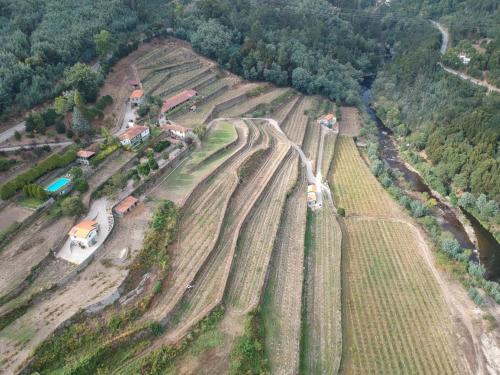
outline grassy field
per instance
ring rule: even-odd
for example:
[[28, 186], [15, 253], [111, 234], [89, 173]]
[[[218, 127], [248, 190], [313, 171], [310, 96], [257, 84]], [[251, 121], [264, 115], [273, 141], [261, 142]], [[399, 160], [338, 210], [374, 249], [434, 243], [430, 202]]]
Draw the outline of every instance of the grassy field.
[[323, 203], [323, 209], [309, 215], [306, 239], [306, 274], [304, 287], [303, 320], [301, 347], [301, 374], [336, 374], [339, 368], [342, 352], [341, 299], [341, 259], [342, 233], [333, 211], [333, 205], [326, 199]]
[[337, 206], [345, 208], [347, 215], [354, 214], [384, 216], [382, 215], [401, 216], [400, 210], [378, 182], [360, 156], [352, 138], [341, 135], [337, 141], [335, 157], [329, 179], [330, 187], [333, 189], [334, 199]]
[[238, 136], [234, 124], [227, 122], [220, 122], [213, 126], [209, 131], [201, 147], [194, 150], [181, 165], [170, 174], [162, 184], [162, 188], [158, 191], [155, 191], [153, 195], [163, 199], [170, 199], [175, 202], [181, 202], [186, 196], [203, 177], [218, 165], [228, 158], [236, 150], [230, 147], [225, 150], [222, 150], [228, 145], [235, 141]]
[[345, 316], [344, 354], [342, 373], [347, 374], [371, 373], [376, 374], [457, 374], [455, 350], [452, 341], [452, 328], [448, 313], [437, 283], [420, 254], [419, 243], [408, 224], [378, 220], [347, 220], [347, 234], [345, 244], [344, 295], [343, 300]]
[[304, 240], [306, 224], [306, 215], [307, 209], [305, 192], [307, 188], [307, 181], [302, 175], [297, 181], [297, 185], [293, 193], [287, 198], [284, 211], [282, 215], [279, 229], [274, 245], [274, 250], [268, 282], [262, 304], [262, 313], [266, 336], [265, 346], [270, 362], [272, 374], [297, 374], [299, 367], [299, 348], [301, 328], [301, 313], [304, 258]]

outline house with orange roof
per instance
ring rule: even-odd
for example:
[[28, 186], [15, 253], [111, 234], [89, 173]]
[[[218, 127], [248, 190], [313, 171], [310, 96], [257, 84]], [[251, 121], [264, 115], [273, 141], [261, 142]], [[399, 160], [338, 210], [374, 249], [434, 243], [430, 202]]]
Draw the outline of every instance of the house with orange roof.
[[132, 92], [130, 96], [130, 102], [135, 105], [141, 105], [144, 101], [144, 91], [141, 89], [137, 89]]
[[198, 92], [194, 90], [184, 90], [184, 91], [165, 100], [162, 106], [160, 114], [160, 124], [162, 125], [166, 123], [166, 114], [171, 111], [188, 102], [193, 98], [197, 96]]
[[150, 136], [150, 129], [146, 126], [137, 125], [130, 128], [123, 133], [119, 135], [119, 139], [122, 145], [127, 146], [135, 147], [142, 143], [146, 139]]
[[69, 232], [70, 239], [72, 244], [76, 244], [82, 247], [90, 247], [94, 245], [97, 241], [97, 235], [99, 230], [99, 226], [97, 222], [92, 220], [84, 220], [74, 226], [73, 226]]
[[191, 132], [192, 134], [192, 129], [191, 129], [171, 122], [164, 125], [161, 125], [161, 129], [165, 130], [169, 135], [180, 139], [185, 139]]
[[81, 150], [77, 152], [77, 162], [83, 165], [89, 165], [90, 163], [90, 159], [95, 156], [96, 153], [92, 151], [88, 150]]
[[323, 116], [318, 119], [318, 124], [321, 125], [322, 125], [334, 130], [334, 131], [338, 131], [337, 121], [336, 116], [332, 113], [330, 113]]
[[130, 211], [134, 207], [138, 204], [138, 199], [132, 196], [128, 196], [115, 206], [114, 210], [117, 215], [122, 216], [123, 216]]

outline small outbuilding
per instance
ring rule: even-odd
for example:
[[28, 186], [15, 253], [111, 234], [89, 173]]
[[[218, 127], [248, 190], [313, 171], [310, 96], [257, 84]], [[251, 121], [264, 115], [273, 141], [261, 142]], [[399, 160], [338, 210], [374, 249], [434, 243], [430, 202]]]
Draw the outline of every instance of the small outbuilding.
[[167, 132], [170, 135], [174, 137], [182, 140], [186, 138], [192, 131], [190, 128], [187, 128], [177, 124], [173, 123], [169, 123], [165, 125], [161, 125], [161, 128]]
[[132, 92], [130, 96], [130, 102], [135, 105], [141, 105], [144, 101], [144, 91], [141, 89], [137, 89]]
[[128, 196], [115, 206], [114, 210], [116, 214], [122, 217], [127, 213], [131, 211], [138, 203], [138, 199], [132, 196]]
[[77, 152], [77, 162], [83, 165], [90, 165], [90, 159], [94, 157], [95, 156], [95, 152], [87, 150], [81, 150]]
[[318, 124], [324, 126], [325, 126], [331, 129], [338, 131], [338, 128], [336, 116], [332, 113], [330, 113], [323, 116], [318, 119]]

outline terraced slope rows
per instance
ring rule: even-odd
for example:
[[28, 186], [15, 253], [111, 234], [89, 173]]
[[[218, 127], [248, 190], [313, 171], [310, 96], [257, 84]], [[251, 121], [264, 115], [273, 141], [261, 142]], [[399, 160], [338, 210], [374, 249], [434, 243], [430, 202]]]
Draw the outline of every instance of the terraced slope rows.
[[231, 272], [231, 277], [227, 288], [226, 303], [228, 307], [240, 312], [247, 313], [256, 308], [259, 302], [268, 268], [279, 223], [286, 197], [297, 178], [298, 168], [298, 157], [295, 152], [289, 156], [277, 172], [256, 205], [248, 221], [243, 228], [240, 234]]
[[258, 198], [266, 188], [276, 170], [290, 150], [290, 145], [276, 141], [280, 138], [270, 126], [262, 128], [263, 132], [271, 134], [275, 142], [268, 155], [248, 181], [237, 189], [233, 195], [227, 209], [222, 228], [216, 246], [195, 279], [193, 288], [186, 293], [180, 305], [180, 311], [178, 311], [178, 319], [173, 319], [173, 325], [168, 334], [169, 340], [174, 342], [185, 335], [189, 329], [208, 313], [211, 309], [221, 302], [228, 278], [240, 229], [242, 225]]
[[320, 137], [320, 125], [313, 121], [308, 121], [303, 142], [303, 150], [307, 157], [311, 160], [312, 166], [313, 171], [316, 171], [316, 167], [318, 152]]
[[323, 150], [323, 154], [320, 166], [321, 176], [326, 180], [332, 164], [334, 155], [337, 133], [336, 133], [330, 131], [325, 134], [324, 139]]
[[388, 215], [401, 216], [400, 210], [379, 184], [360, 156], [353, 139], [349, 137], [340, 136], [335, 147], [337, 148], [330, 177], [330, 186], [333, 187], [334, 199], [337, 206], [345, 208], [348, 215], [352, 213], [371, 215]]
[[304, 289], [304, 305], [301, 369], [304, 374], [334, 374], [338, 371], [342, 354], [341, 298], [341, 258], [342, 234], [339, 224], [336, 219], [331, 202], [326, 199], [323, 203], [323, 209], [309, 214], [308, 229], [305, 246], [306, 254], [306, 273]]
[[294, 95], [288, 102], [281, 106], [275, 111], [273, 113], [271, 117], [278, 122], [278, 123], [281, 127], [283, 123], [290, 114], [294, 111], [295, 107], [298, 103], [299, 100], [303, 100], [301, 96], [296, 96]]
[[261, 104], [265, 103], [269, 103], [281, 95], [285, 93], [288, 89], [284, 88], [277, 88], [258, 96], [250, 98], [235, 106], [223, 111], [219, 115], [219, 117], [239, 117], [250, 112], [254, 109]]
[[268, 146], [268, 142], [260, 133], [256, 127], [250, 124], [247, 145], [227, 161], [224, 168], [219, 168], [217, 172], [210, 176], [207, 182], [202, 184], [195, 190], [183, 209], [183, 215], [180, 226], [176, 250], [172, 257], [172, 264], [167, 289], [159, 304], [148, 313], [148, 317], [160, 320], [165, 318], [180, 300], [186, 289], [191, 283], [213, 249], [216, 242], [230, 197], [238, 185], [237, 169], [244, 160], [258, 150]]
[[292, 114], [288, 117], [287, 121], [281, 124], [282, 129], [291, 141], [301, 146], [304, 138], [307, 126], [309, 119], [305, 112], [312, 107], [313, 103], [313, 97], [304, 97], [295, 107]]
[[305, 192], [307, 188], [307, 183], [305, 175], [301, 174], [297, 181], [297, 185], [291, 195], [287, 198], [284, 211], [281, 217], [280, 226], [275, 241], [268, 282], [263, 300], [262, 311], [266, 335], [266, 349], [270, 362], [272, 373], [282, 375], [299, 373], [299, 348], [301, 329], [301, 316], [304, 255], [304, 241], [306, 225], [306, 217], [307, 209]]
[[458, 373], [452, 335], [451, 326], [441, 292], [433, 276], [419, 253], [421, 244], [411, 228], [406, 223], [376, 220], [357, 220], [351, 219], [346, 221], [347, 233], [345, 248], [345, 269], [344, 298], [346, 334], [343, 373], [348, 374], [370, 373], [377, 374], [454, 374]]

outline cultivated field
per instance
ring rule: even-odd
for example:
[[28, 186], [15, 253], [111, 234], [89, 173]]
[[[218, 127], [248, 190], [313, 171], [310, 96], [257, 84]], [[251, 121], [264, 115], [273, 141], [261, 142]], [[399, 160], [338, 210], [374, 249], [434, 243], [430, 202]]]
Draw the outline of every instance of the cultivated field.
[[255, 206], [252, 214], [240, 234], [234, 261], [232, 267], [231, 276], [226, 298], [226, 305], [230, 308], [240, 312], [247, 313], [256, 308], [259, 301], [267, 272], [283, 208], [287, 194], [297, 179], [298, 165], [298, 156], [291, 154], [284, 162], [273, 178], [270, 184]]
[[297, 103], [301, 98], [300, 96], [296, 96], [294, 95], [289, 101], [282, 105], [277, 109], [273, 112], [271, 117], [277, 121], [280, 126], [282, 126], [284, 121], [294, 109]]
[[281, 218], [280, 225], [274, 244], [274, 249], [269, 274], [269, 279], [263, 299], [262, 310], [266, 335], [266, 351], [269, 357], [272, 373], [281, 375], [298, 373], [300, 353], [301, 315], [304, 256], [304, 239], [306, 227], [306, 216], [307, 210], [305, 192], [308, 184], [302, 173], [297, 181], [297, 185], [292, 195], [287, 198]]
[[333, 374], [338, 372], [342, 353], [341, 296], [341, 259], [342, 233], [333, 211], [333, 207], [328, 200], [324, 200], [323, 209], [315, 213], [310, 213], [305, 245], [306, 257], [306, 273], [304, 289], [303, 339], [301, 343], [302, 347], [301, 370], [307, 374]]
[[386, 220], [364, 220], [348, 219], [346, 223], [344, 275], [344, 298], [345, 324], [343, 373], [348, 374], [370, 373], [377, 374], [401, 373], [410, 374], [457, 374], [456, 349], [453, 344], [452, 329], [448, 311], [444, 303], [443, 296], [432, 274], [422, 258], [420, 246], [424, 246], [414, 234], [414, 229], [405, 223]]
[[340, 107], [342, 116], [339, 126], [340, 134], [348, 136], [358, 136], [361, 128], [361, 120], [357, 109], [353, 107]]
[[194, 281], [194, 287], [186, 294], [181, 303], [178, 319], [174, 319], [175, 326], [170, 330], [169, 336], [171, 340], [175, 341], [186, 334], [188, 330], [214, 307], [221, 302], [228, 278], [237, 242], [241, 227], [259, 197], [267, 187], [276, 169], [290, 149], [288, 144], [276, 142], [277, 136], [271, 127], [267, 126], [263, 131], [270, 133], [276, 141], [263, 162], [258, 165], [246, 182], [237, 189], [231, 198], [217, 244]]
[[276, 99], [288, 91], [288, 89], [282, 88], [277, 88], [269, 91], [269, 92], [253, 97], [249, 98], [241, 103], [219, 113], [218, 116], [223, 117], [239, 117], [251, 112], [260, 105], [265, 103], [269, 103]]
[[372, 215], [381, 216], [386, 215], [400, 217], [401, 213], [400, 209], [396, 205], [378, 182], [360, 156], [352, 138], [341, 136], [337, 140], [334, 160], [329, 179], [330, 186], [333, 190], [334, 199], [337, 206], [345, 208], [347, 215], [355, 214], [360, 215]]
[[323, 153], [322, 157], [318, 166], [320, 169], [321, 175], [325, 181], [328, 177], [328, 174], [333, 161], [337, 136], [337, 133], [331, 132], [333, 131], [329, 131], [325, 133], [324, 138], [323, 149]]
[[306, 131], [306, 129], [308, 126], [309, 119], [305, 112], [313, 106], [314, 99], [311, 97], [304, 97], [295, 105], [293, 111], [286, 120], [281, 126], [283, 130], [290, 140], [298, 145], [302, 145]]
[[[232, 123], [228, 122], [218, 122], [209, 130], [205, 140], [201, 146], [193, 151], [187, 158], [183, 160], [179, 166], [166, 176], [166, 178], [155, 188], [150, 192], [156, 199], [168, 199], [180, 205], [189, 195], [192, 190], [198, 183], [243, 146], [247, 142], [246, 135], [248, 131], [246, 126], [239, 122]], [[229, 146], [236, 141], [235, 146]]]
[[313, 171], [317, 170], [316, 169], [317, 158], [319, 149], [320, 135], [321, 129], [320, 125], [313, 121], [308, 121], [303, 140], [303, 150], [308, 158], [311, 160]]

